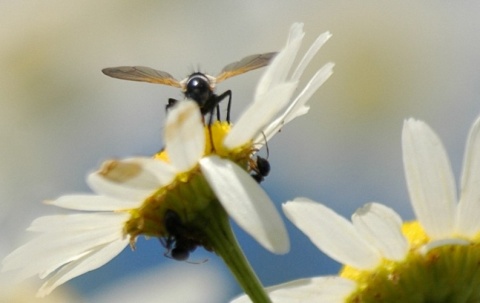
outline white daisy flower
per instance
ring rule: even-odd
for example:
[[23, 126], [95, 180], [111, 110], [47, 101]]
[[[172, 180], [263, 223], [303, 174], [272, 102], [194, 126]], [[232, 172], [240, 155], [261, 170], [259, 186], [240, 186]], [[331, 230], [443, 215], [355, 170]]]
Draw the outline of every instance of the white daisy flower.
[[[4, 259], [2, 271], [18, 269], [18, 279], [23, 279], [36, 275], [43, 279], [49, 277], [37, 294], [42, 297], [49, 293], [58, 286], [75, 277], [104, 265], [123, 250], [128, 245], [129, 240], [124, 234], [123, 230], [126, 223], [130, 218], [130, 214], [123, 210], [139, 207], [143, 201], [155, 190], [163, 185], [156, 177], [159, 171], [149, 171], [146, 166], [138, 178], [150, 179], [150, 183], [144, 182], [140, 185], [127, 182], [120, 186], [107, 184], [100, 176], [101, 172], [91, 174], [88, 178], [89, 184], [101, 195], [67, 195], [46, 203], [60, 207], [75, 210], [80, 212], [73, 214], [54, 215], [40, 217], [33, 221], [27, 230], [39, 233], [37, 237], [14, 251]], [[123, 161], [117, 171], [124, 169], [127, 171], [134, 167], [139, 171], [142, 163], [132, 159]], [[109, 165], [115, 165], [114, 161], [106, 164], [105, 168]]]
[[[410, 119], [405, 121], [402, 138], [404, 164], [408, 189], [417, 220], [404, 223], [392, 209], [377, 203], [370, 203], [354, 212], [351, 223], [323, 205], [304, 198], [298, 198], [283, 205], [283, 209], [288, 218], [311, 239], [318, 248], [344, 266], [339, 276], [321, 277], [295, 281], [267, 289], [273, 302], [476, 302], [480, 297], [480, 252], [479, 245], [480, 223], [480, 118], [474, 123], [468, 138], [460, 187], [460, 197], [458, 201], [453, 174], [445, 150], [436, 134], [423, 122]], [[248, 298], [240, 297], [232, 302], [249, 302]]]
[[[290, 77], [289, 72], [303, 36], [302, 24], [294, 24], [287, 45], [276, 57], [266, 71], [260, 82], [252, 104], [232, 129], [228, 123], [219, 121], [204, 127], [198, 106], [195, 102], [187, 100], [180, 102], [169, 112], [165, 129], [165, 150], [150, 158], [133, 158], [119, 161], [113, 160], [105, 162], [100, 170], [90, 175], [87, 180], [90, 186], [98, 195], [75, 195], [65, 196], [48, 203], [56, 206], [77, 211], [73, 214], [41, 217], [33, 222], [29, 230], [41, 233], [37, 238], [17, 249], [4, 259], [2, 271], [18, 269], [20, 279], [36, 275], [47, 280], [39, 292], [40, 297], [46, 295], [59, 285], [79, 275], [103, 265], [114, 257], [129, 244], [133, 249], [137, 235], [162, 238], [173, 259], [184, 260], [198, 245], [213, 251], [223, 258], [244, 288], [254, 298], [266, 299], [261, 286], [242, 253], [229, 226], [227, 213], [265, 248], [275, 253], [286, 253], [289, 249], [288, 236], [282, 220], [269, 197], [252, 177], [252, 173], [258, 172], [258, 163], [251, 158], [266, 138], [270, 138], [285, 124], [309, 110], [305, 104], [313, 93], [331, 74], [333, 64], [328, 64], [319, 71], [296, 98], [292, 97], [303, 69], [319, 48], [329, 37], [328, 33], [320, 36]], [[29, 261], [34, 258], [39, 261], [32, 265]]]
[[[272, 230], [276, 226], [280, 226], [279, 218], [268, 218], [267, 213], [276, 213], [270, 202], [268, 197], [245, 170], [231, 162], [233, 161], [251, 171], [256, 171], [256, 163], [251, 160], [252, 155], [287, 123], [297, 117], [307, 113], [309, 108], [305, 104], [316, 90], [325, 82], [332, 73], [333, 63], [328, 63], [317, 72], [303, 90], [294, 99], [292, 97], [298, 85], [299, 78], [307, 65], [322, 45], [332, 36], [327, 32], [319, 36], [307, 52], [297, 67], [291, 72], [292, 66], [304, 35], [303, 24], [297, 23], [292, 26], [287, 44], [283, 50], [279, 52], [262, 77], [256, 91], [253, 102], [240, 117], [232, 128], [228, 124], [217, 122], [212, 125], [214, 148], [211, 156], [204, 157], [200, 162], [203, 173], [228, 214], [246, 231], [250, 234], [266, 248], [277, 253], [286, 253], [289, 249], [288, 237], [279, 237], [268, 242], [267, 237], [287, 233], [282, 229]], [[270, 227], [265, 226], [265, 222], [269, 222]], [[280, 113], [288, 103], [287, 109]], [[212, 150], [211, 146], [207, 146], [208, 151]]]

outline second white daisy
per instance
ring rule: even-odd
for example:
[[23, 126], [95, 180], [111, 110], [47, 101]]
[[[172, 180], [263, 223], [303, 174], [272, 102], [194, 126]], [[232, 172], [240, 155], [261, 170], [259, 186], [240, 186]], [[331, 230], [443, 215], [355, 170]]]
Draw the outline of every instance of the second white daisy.
[[[303, 198], [298, 198], [283, 205], [283, 209], [288, 218], [323, 252], [344, 265], [339, 275], [298, 280], [267, 289], [273, 302], [325, 302], [329, 303], [352, 302], [476, 302], [480, 296], [480, 244], [479, 240], [480, 228], [480, 132], [480, 117], [471, 128], [467, 143], [460, 187], [460, 198], [457, 199], [454, 177], [445, 151], [437, 135], [423, 122], [410, 119], [405, 121], [402, 136], [403, 157], [408, 188], [417, 221], [403, 222], [397, 213], [385, 206], [377, 203], [368, 203], [354, 213], [350, 222], [322, 204]], [[249, 302], [248, 298], [240, 297], [232, 302]]]

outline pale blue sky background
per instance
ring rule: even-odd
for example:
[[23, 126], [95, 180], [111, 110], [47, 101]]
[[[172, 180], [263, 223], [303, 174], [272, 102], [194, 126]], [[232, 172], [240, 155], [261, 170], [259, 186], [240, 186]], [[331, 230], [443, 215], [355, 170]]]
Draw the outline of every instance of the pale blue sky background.
[[[378, 201], [393, 207], [406, 219], [413, 219], [403, 174], [400, 139], [403, 119], [413, 117], [424, 120], [439, 133], [452, 160], [453, 170], [459, 178], [467, 130], [480, 112], [480, 3], [472, 1], [388, 1], [283, 1], [194, 2], [168, 1], [88, 1], [76, 2], [54, 1], [0, 1], [0, 140], [0, 216], [3, 233], [0, 257], [23, 241], [25, 228], [34, 217], [59, 211], [40, 202], [68, 193], [89, 191], [83, 178], [106, 158], [150, 155], [161, 148], [165, 105], [168, 98], [182, 97], [177, 88], [111, 79], [100, 73], [101, 68], [120, 65], [144, 65], [163, 70], [181, 78], [196, 70], [216, 74], [224, 65], [250, 54], [279, 50], [285, 42], [290, 25], [298, 20], [305, 23], [305, 48], [321, 33], [329, 29], [333, 35], [307, 70], [303, 83], [327, 61], [336, 62], [335, 75], [312, 97], [310, 114], [292, 123], [269, 143], [272, 172], [263, 185], [277, 205], [296, 196], [306, 196], [326, 204], [347, 217], [365, 202]], [[95, 302], [94, 295], [126, 278], [151, 270], [174, 266], [200, 271], [205, 267], [219, 271], [224, 283], [218, 302], [223, 302], [241, 291], [216, 256], [201, 249], [190, 258], [194, 261], [208, 258], [208, 262], [199, 265], [179, 263], [163, 256], [165, 250], [156, 239], [141, 240], [135, 253], [128, 250], [102, 268], [74, 280], [70, 285], [87, 302]], [[253, 266], [266, 286], [298, 278], [336, 273], [339, 265], [322, 254], [287, 221], [292, 242], [291, 253], [285, 256], [273, 256], [235, 226], [238, 238]], [[261, 72], [255, 71], [226, 81], [218, 86], [218, 91], [233, 90], [233, 117], [237, 117], [249, 102]], [[179, 291], [188, 291], [188, 283], [177, 282]]]

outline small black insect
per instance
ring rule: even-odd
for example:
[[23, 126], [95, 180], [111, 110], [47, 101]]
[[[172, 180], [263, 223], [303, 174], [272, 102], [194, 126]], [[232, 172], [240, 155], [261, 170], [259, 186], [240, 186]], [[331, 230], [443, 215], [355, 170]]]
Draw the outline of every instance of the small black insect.
[[191, 252], [193, 252], [196, 248], [202, 244], [198, 241], [188, 237], [189, 233], [188, 229], [184, 226], [180, 218], [177, 213], [171, 210], [167, 210], [165, 214], [165, 227], [168, 234], [165, 245], [167, 249], [166, 257], [170, 253], [171, 258], [178, 261], [182, 261], [187, 260]]
[[[167, 249], [169, 249], [171, 258], [178, 261], [184, 261], [188, 259], [190, 254], [190, 253], [194, 251], [198, 245], [195, 241], [180, 237], [172, 237], [170, 236], [167, 240]], [[173, 247], [171, 246], [176, 245]]]
[[[186, 98], [190, 98], [197, 102], [200, 108], [202, 115], [211, 114], [209, 125], [212, 120], [214, 110], [217, 109], [217, 119], [220, 120], [219, 103], [228, 96], [227, 114], [226, 121], [230, 123], [230, 109], [232, 92], [228, 90], [218, 96], [214, 91], [216, 84], [221, 82], [228, 78], [254, 70], [268, 65], [272, 59], [276, 55], [276, 51], [271, 53], [259, 54], [248, 56], [237, 62], [232, 63], [224, 67], [222, 71], [215, 77], [203, 73], [197, 72], [193, 73], [186, 78], [180, 81], [176, 79], [168, 73], [147, 67], [139, 66], [126, 66], [107, 68], [101, 70], [104, 74], [114, 78], [167, 85], [175, 87], [181, 88]], [[166, 108], [167, 110], [174, 105], [177, 101], [176, 99], [169, 99]]]
[[250, 175], [260, 184], [269, 173], [270, 171], [270, 164], [268, 160], [264, 158], [257, 155], [256, 161], [254, 162], [253, 173]]

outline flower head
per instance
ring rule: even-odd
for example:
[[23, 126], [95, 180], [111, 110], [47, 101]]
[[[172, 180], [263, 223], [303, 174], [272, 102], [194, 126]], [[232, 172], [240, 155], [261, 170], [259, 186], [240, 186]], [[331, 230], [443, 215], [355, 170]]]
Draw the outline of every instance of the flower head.
[[[480, 296], [480, 272], [477, 267], [480, 262], [479, 236], [480, 232], [480, 189], [480, 118], [474, 123], [468, 138], [458, 201], [452, 172], [445, 150], [436, 134], [423, 122], [410, 119], [405, 122], [402, 135], [403, 157], [408, 189], [417, 220], [410, 222], [403, 222], [397, 213], [382, 204], [369, 203], [354, 212], [351, 223], [323, 205], [304, 198], [298, 198], [283, 205], [283, 209], [288, 218], [323, 252], [344, 265], [340, 275], [298, 280], [274, 287], [269, 292], [274, 302], [291, 302], [293, 297], [299, 302], [475, 302]], [[233, 302], [247, 302], [246, 298], [242, 297]]]
[[[296, 98], [292, 97], [298, 85], [298, 79], [306, 65], [320, 47], [329, 37], [328, 33], [319, 37], [295, 71], [290, 76], [290, 69], [303, 37], [302, 24], [294, 24], [286, 47], [279, 53], [261, 79], [252, 104], [233, 127], [227, 123], [219, 121], [207, 126], [203, 124], [200, 110], [195, 102], [188, 100], [180, 102], [168, 113], [165, 130], [165, 149], [152, 158], [136, 158], [106, 161], [98, 171], [88, 175], [87, 182], [96, 195], [74, 195], [64, 196], [48, 203], [62, 208], [74, 210], [73, 214], [39, 217], [28, 229], [40, 233], [38, 237], [13, 252], [3, 260], [3, 270], [19, 270], [20, 279], [38, 274], [43, 279], [48, 279], [39, 291], [40, 296], [46, 295], [59, 285], [77, 276], [101, 266], [113, 258], [129, 244], [133, 249], [138, 235], [161, 238], [174, 259], [183, 259], [199, 245], [220, 255], [231, 268], [242, 264], [242, 268], [232, 269], [238, 278], [244, 276], [246, 293], [250, 291], [255, 295], [257, 281], [238, 247], [228, 222], [228, 215], [267, 249], [275, 253], [286, 253], [289, 249], [289, 240], [282, 220], [269, 197], [252, 177], [258, 168], [253, 157], [257, 150], [286, 123], [307, 112], [308, 108], [305, 104], [313, 93], [331, 74], [333, 64], [328, 64], [317, 73]], [[34, 264], [25, 261], [33, 258], [39, 261]]]

